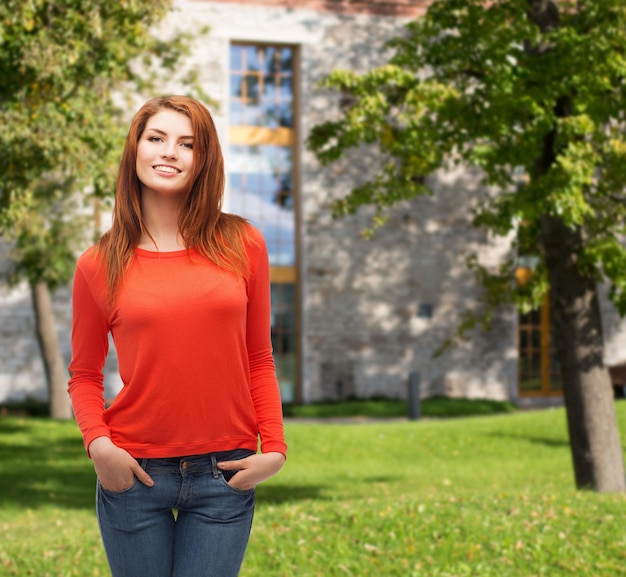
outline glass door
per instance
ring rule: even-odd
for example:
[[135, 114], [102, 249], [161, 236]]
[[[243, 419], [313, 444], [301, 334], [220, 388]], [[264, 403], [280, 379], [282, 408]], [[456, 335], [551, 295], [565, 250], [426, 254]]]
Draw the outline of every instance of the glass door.
[[518, 387], [520, 396], [556, 396], [562, 394], [558, 362], [550, 328], [550, 313], [549, 298], [546, 298], [542, 306], [527, 313], [519, 313], [518, 320]]

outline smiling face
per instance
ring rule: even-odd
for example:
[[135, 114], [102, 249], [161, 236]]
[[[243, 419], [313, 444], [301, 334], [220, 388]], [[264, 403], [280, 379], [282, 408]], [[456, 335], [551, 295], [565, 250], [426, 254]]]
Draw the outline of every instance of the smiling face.
[[137, 145], [136, 172], [138, 178], [142, 185], [142, 194], [156, 194], [179, 195], [185, 192], [191, 184], [193, 173], [193, 133], [191, 121], [186, 115], [169, 109], [162, 109], [149, 119]]

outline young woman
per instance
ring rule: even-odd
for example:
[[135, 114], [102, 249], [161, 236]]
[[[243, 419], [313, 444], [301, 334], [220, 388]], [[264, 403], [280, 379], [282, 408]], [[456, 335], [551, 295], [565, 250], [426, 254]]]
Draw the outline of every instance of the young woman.
[[[72, 356], [69, 387], [74, 412], [97, 475], [97, 514], [102, 538], [113, 577], [229, 577], [238, 575], [252, 526], [255, 486], [280, 471], [286, 456], [280, 399], [270, 340], [270, 291], [268, 258], [262, 235], [242, 218], [222, 212], [224, 164], [216, 130], [208, 110], [196, 100], [181, 96], [151, 99], [139, 110], [131, 124], [118, 173], [112, 228], [78, 259], [73, 290]], [[106, 410], [103, 397], [103, 370], [111, 332], [124, 387]]]

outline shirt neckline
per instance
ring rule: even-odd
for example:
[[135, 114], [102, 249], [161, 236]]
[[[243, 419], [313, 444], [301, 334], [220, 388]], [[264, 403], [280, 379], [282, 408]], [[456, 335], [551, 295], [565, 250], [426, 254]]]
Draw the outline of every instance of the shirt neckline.
[[196, 252], [193, 248], [176, 250], [174, 251], [156, 251], [144, 249], [137, 247], [135, 249], [135, 254], [138, 256], [150, 258], [173, 258], [182, 256], [186, 256], [192, 254], [196, 254]]

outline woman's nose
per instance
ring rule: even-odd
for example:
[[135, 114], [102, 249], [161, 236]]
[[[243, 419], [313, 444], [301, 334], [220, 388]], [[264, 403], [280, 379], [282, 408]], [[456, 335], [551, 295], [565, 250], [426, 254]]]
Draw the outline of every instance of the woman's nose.
[[177, 152], [175, 144], [169, 145], [171, 144], [167, 144], [162, 152], [161, 156], [164, 158], [176, 158], [177, 156]]

